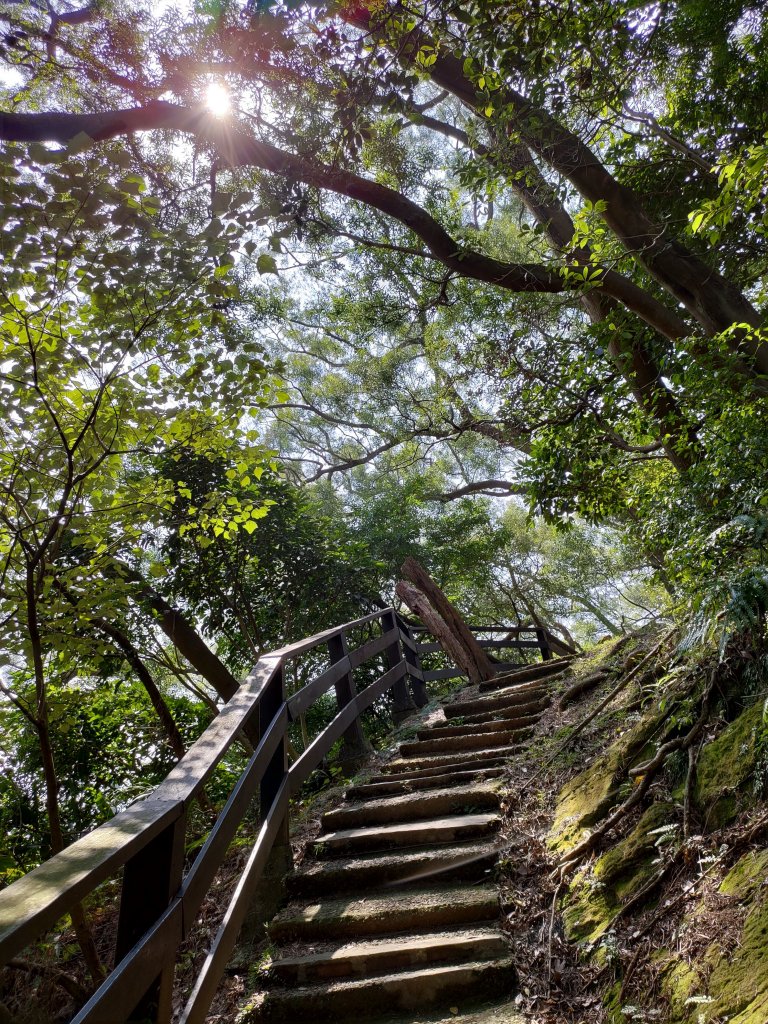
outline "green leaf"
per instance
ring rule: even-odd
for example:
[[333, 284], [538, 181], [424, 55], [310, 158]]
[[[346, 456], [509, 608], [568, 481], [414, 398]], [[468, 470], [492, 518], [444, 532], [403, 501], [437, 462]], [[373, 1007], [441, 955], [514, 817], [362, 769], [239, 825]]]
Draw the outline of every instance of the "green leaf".
[[275, 258], [271, 254], [263, 253], [258, 256], [256, 264], [257, 270], [260, 274], [277, 274], [278, 272], [277, 264]]

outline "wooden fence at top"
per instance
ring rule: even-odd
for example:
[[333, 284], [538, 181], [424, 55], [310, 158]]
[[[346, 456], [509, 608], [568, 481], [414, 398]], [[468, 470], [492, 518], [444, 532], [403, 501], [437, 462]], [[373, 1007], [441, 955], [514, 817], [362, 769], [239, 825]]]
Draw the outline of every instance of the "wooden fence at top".
[[[287, 844], [289, 802], [339, 739], [352, 751], [366, 747], [359, 716], [389, 691], [393, 709], [402, 715], [427, 702], [425, 681], [462, 674], [455, 668], [423, 672], [419, 655], [439, 649], [437, 644], [416, 644], [412, 628], [390, 607], [263, 656], [230, 701], [151, 795], [136, 802], [0, 893], [0, 968], [53, 927], [60, 918], [122, 868], [123, 878], [113, 969], [73, 1019], [71, 1024], [111, 1024], [132, 1020], [170, 1022], [174, 976], [178, 949], [192, 929], [199, 910], [242, 820], [257, 799], [260, 811], [257, 835], [210, 949], [179, 1019], [180, 1024], [203, 1023], [276, 842]], [[242, 733], [255, 738], [255, 749], [195, 859], [185, 868], [185, 834], [188, 809], [228, 750]], [[287, 749], [287, 728], [334, 687], [338, 712], [289, 767]], [[329, 666], [294, 694], [285, 697], [285, 669], [294, 660], [323, 646], [327, 651]], [[478, 628], [478, 632], [505, 633], [504, 638], [479, 641], [488, 648], [540, 648], [544, 658], [551, 656], [546, 636], [533, 630], [536, 639], [522, 640], [520, 630]], [[357, 693], [352, 672], [382, 654], [387, 669]], [[380, 629], [380, 634], [349, 651], [347, 635], [361, 627]]]

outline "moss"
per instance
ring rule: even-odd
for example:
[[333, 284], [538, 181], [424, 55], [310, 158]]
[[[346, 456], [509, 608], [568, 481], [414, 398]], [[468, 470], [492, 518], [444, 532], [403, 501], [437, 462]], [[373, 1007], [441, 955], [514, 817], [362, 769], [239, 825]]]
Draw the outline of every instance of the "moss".
[[745, 919], [743, 932], [738, 947], [728, 956], [719, 956], [710, 976], [707, 987], [712, 1002], [697, 1006], [685, 1019], [687, 1024], [696, 1024], [700, 1013], [706, 1022], [726, 1019], [732, 1024], [764, 1024], [768, 1019], [768, 895], [762, 890]]
[[563, 915], [566, 932], [570, 940], [594, 942], [607, 930], [621, 905], [637, 893], [656, 874], [657, 836], [652, 832], [670, 821], [674, 813], [673, 805], [657, 802], [645, 812], [632, 832], [611, 850], [599, 858], [590, 874], [580, 873], [573, 881], [564, 905]]
[[703, 748], [699, 761], [694, 797], [697, 806], [701, 812], [707, 829], [711, 830], [723, 827], [735, 818], [741, 808], [749, 802], [757, 752], [757, 743], [762, 731], [762, 706], [758, 704], [745, 711], [714, 740]]
[[566, 853], [582, 839], [585, 828], [599, 821], [618, 799], [621, 787], [626, 781], [626, 768], [641, 756], [664, 716], [660, 711], [646, 716], [634, 726], [628, 730], [585, 770], [563, 787], [558, 796], [553, 825], [548, 838], [548, 845], [552, 850], [561, 854]]
[[615, 982], [603, 997], [603, 1003], [606, 1013], [606, 1020], [611, 1024], [626, 1024], [627, 1019], [622, 1012], [623, 1007], [620, 998], [622, 986], [620, 982]]
[[768, 850], [749, 852], [739, 860], [725, 877], [719, 888], [720, 893], [730, 896], [734, 896], [743, 901], [753, 896], [760, 888], [768, 883]]
[[[685, 1003], [690, 997], [701, 991], [702, 985], [698, 972], [684, 960], [675, 958], [670, 960], [662, 972], [660, 980], [662, 992], [668, 1002], [671, 1019], [680, 1020], [688, 1015], [690, 1007]], [[667, 951], [663, 952], [668, 955]]]

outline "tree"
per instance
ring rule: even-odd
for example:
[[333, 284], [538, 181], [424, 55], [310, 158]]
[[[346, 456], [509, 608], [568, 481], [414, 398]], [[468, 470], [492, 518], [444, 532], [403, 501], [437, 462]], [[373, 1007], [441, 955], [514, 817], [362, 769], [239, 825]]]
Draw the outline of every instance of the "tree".
[[[581, 195], [640, 271], [648, 273], [683, 306], [706, 336], [732, 330], [734, 324], [749, 325], [735, 330], [733, 344], [748, 375], [765, 369], [764, 345], [754, 332], [760, 321], [755, 309], [737, 287], [680, 242], [671, 240], [641, 202], [551, 110], [536, 103], [535, 95], [546, 96], [549, 84], [515, 36], [515, 13], [501, 13], [494, 3], [464, 3], [421, 12], [377, 6], [373, 15], [361, 6], [341, 8], [343, 19], [364, 34], [358, 36], [331, 23], [321, 31], [322, 44], [312, 58], [302, 43], [306, 22], [301, 13], [268, 18], [272, 63], [256, 58], [247, 62], [244, 74], [228, 62], [234, 43], [248, 51], [258, 44], [255, 27], [227, 10], [197, 53], [165, 53], [163, 64], [174, 72], [161, 82], [135, 81], [123, 91], [153, 96], [169, 85], [185, 100], [208, 68], [239, 77], [245, 91], [258, 79], [284, 88], [314, 86], [314, 100], [337, 114], [339, 126], [331, 147], [348, 140], [347, 150], [354, 157], [361, 120], [369, 114], [340, 106], [332, 85], [341, 82], [348, 90], [347, 104], [352, 103], [359, 89], [403, 106], [420, 75], [455, 96], [472, 115], [502, 138], [510, 133]], [[577, 271], [554, 272], [541, 265], [503, 261], [477, 251], [452, 237], [428, 210], [398, 191], [337, 165], [329, 166], [233, 129], [224, 131], [198, 108], [154, 100], [132, 109], [88, 115], [8, 114], [1, 130], [5, 138], [69, 140], [83, 130], [95, 139], [162, 128], [193, 133], [201, 142], [215, 145], [229, 166], [255, 166], [312, 188], [327, 189], [368, 205], [404, 223], [425, 245], [425, 253], [457, 274], [491, 282], [512, 291], [562, 292], [594, 283], [673, 341], [691, 334], [693, 328], [659, 301], [648, 286], [640, 287], [602, 268], [588, 253]], [[622, 51], [645, 45], [642, 21], [632, 26], [631, 11], [618, 7], [603, 34], [626, 38]], [[559, 36], [584, 19], [579, 5], [565, 14], [553, 3], [542, 16], [539, 33], [560, 17]], [[403, 77], [377, 56], [380, 45], [392, 47], [409, 69]], [[561, 245], [573, 245], [572, 224], [562, 221]], [[510, 171], [519, 180], [539, 172], [515, 166]], [[262, 118], [259, 126], [265, 135], [282, 133]], [[530, 83], [533, 99], [518, 90]], [[554, 225], [552, 202], [547, 225]], [[113, 72], [109, 84], [118, 85]], [[657, 387], [664, 390], [657, 372]]]
[[[183, 751], [183, 740], [167, 702], [130, 638], [131, 602], [154, 594], [136, 569], [151, 569], [145, 546], [162, 510], [171, 508], [184, 490], [183, 481], [168, 487], [155, 475], [157, 461], [192, 451], [260, 468], [268, 460], [240, 413], [243, 391], [254, 408], [271, 389], [257, 346], [242, 343], [224, 311], [235, 292], [230, 282], [229, 219], [194, 224], [175, 217], [147, 192], [142, 178], [125, 170], [125, 154], [113, 149], [108, 159], [56, 155], [36, 146], [26, 153], [9, 146], [1, 162], [4, 267], [0, 273], [0, 397], [4, 412], [0, 453], [0, 618], [4, 627], [2, 694], [37, 740], [44, 785], [49, 853], [63, 849], [74, 823], [62, 819], [56, 751], [61, 723], [50, 703], [114, 656], [115, 644], [143, 684], [177, 758]], [[195, 529], [234, 530], [247, 517], [244, 510], [210, 503], [205, 516], [188, 516]], [[133, 573], [120, 570], [119, 556], [133, 562]], [[91, 948], [91, 971], [101, 970]], [[80, 931], [85, 947], [90, 946], [81, 919]]]

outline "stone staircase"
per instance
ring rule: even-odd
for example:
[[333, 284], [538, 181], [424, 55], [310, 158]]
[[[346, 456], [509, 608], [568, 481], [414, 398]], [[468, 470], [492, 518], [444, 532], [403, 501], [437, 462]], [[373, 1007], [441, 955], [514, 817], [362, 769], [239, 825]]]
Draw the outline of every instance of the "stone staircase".
[[[549, 701], [550, 686], [569, 666], [566, 658], [516, 670], [478, 687], [466, 688], [363, 783], [348, 787], [343, 805], [322, 815], [321, 834], [307, 851], [302, 867], [288, 878], [289, 904], [267, 927], [274, 954], [264, 991], [242, 1017], [251, 1024], [266, 1022], [393, 1020], [401, 1021], [448, 1019], [504, 1024], [521, 1021], [508, 999], [515, 989], [515, 972], [507, 941], [501, 930], [498, 894], [493, 875], [497, 854], [500, 784], [505, 762], [522, 746]], [[486, 1004], [479, 1014], [465, 1015], [466, 1008]]]

